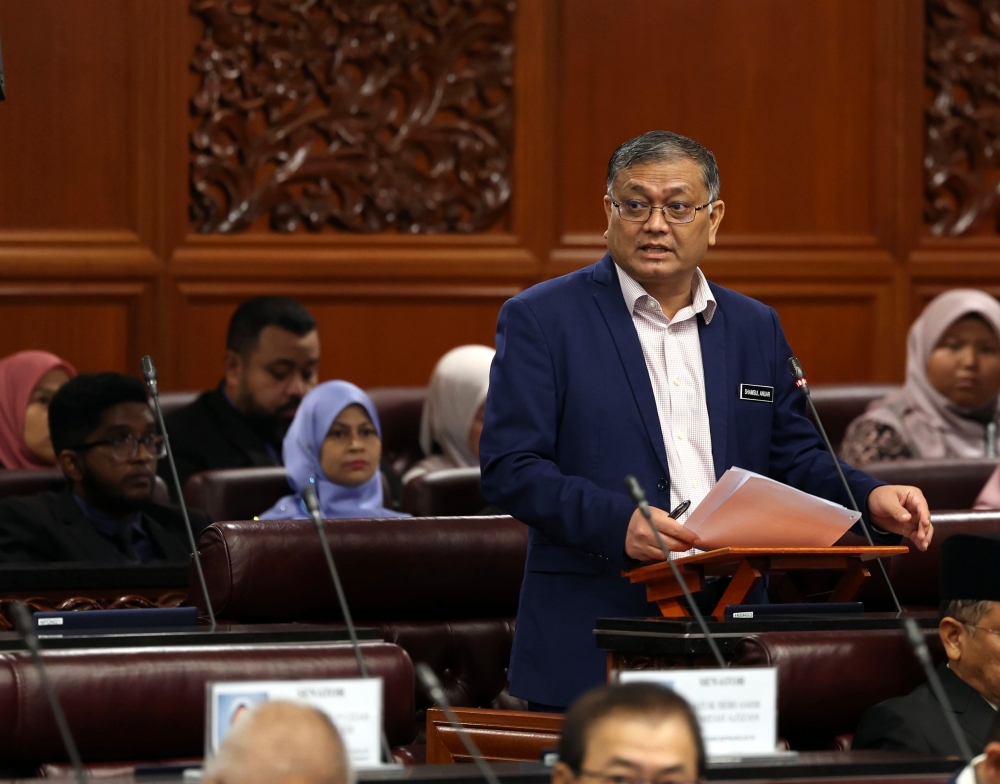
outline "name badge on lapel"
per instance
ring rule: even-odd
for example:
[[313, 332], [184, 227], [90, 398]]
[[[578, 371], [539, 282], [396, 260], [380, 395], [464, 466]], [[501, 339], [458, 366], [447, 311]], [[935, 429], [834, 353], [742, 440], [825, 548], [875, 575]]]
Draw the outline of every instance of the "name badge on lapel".
[[740, 399], [768, 403], [773, 403], [773, 387], [769, 386], [749, 384], [740, 384]]

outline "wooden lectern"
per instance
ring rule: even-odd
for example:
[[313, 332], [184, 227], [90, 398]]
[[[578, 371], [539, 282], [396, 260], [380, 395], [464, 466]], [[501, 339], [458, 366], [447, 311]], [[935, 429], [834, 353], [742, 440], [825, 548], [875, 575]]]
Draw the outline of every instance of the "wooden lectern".
[[[878, 558], [908, 553], [908, 547], [904, 546], [864, 547], [779, 548], [726, 547], [675, 559], [676, 566], [692, 592], [702, 590], [708, 576], [732, 576], [732, 580], [714, 610], [713, 615], [720, 620], [724, 620], [726, 605], [742, 604], [764, 574], [777, 574], [801, 570], [831, 570], [844, 572], [828, 600], [832, 602], [846, 602], [854, 600], [870, 573], [865, 562]], [[682, 617], [690, 615], [682, 591], [668, 563], [658, 562], [638, 567], [622, 574], [633, 583], [645, 583], [648, 601], [655, 601], [664, 617]]]

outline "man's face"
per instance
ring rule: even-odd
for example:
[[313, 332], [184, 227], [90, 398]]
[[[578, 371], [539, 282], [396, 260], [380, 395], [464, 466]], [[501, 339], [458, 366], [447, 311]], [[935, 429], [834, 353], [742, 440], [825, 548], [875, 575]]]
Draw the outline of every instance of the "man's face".
[[225, 365], [226, 389], [239, 411], [247, 415], [282, 420], [287, 424], [293, 418], [301, 400], [318, 382], [318, 364], [320, 356], [319, 336], [316, 329], [302, 337], [274, 325], [262, 329], [256, 347], [245, 357], [233, 351], [227, 351]]
[[575, 777], [567, 764], [559, 763], [553, 773], [552, 784], [611, 784], [616, 781], [642, 779], [648, 782], [690, 782], [698, 779], [697, 753], [694, 739], [683, 717], [679, 715], [646, 717], [620, 712], [611, 714], [591, 727], [581, 772]]
[[699, 210], [690, 224], [667, 223], [660, 210], [654, 210], [646, 222], [632, 222], [623, 220], [612, 202], [639, 201], [655, 207], [681, 202], [699, 207], [708, 202], [708, 193], [703, 181], [701, 167], [689, 158], [681, 159], [636, 165], [619, 173], [610, 196], [605, 196], [604, 205], [608, 223], [606, 237], [608, 249], [614, 261], [634, 279], [648, 289], [673, 282], [685, 283], [703, 259], [709, 246], [715, 244], [716, 234], [724, 213], [724, 202], [716, 200], [710, 209]]
[[[60, 466], [73, 483], [75, 492], [98, 508], [113, 514], [125, 513], [139, 509], [149, 501], [154, 487], [157, 462], [156, 454], [139, 442], [135, 455], [124, 459], [115, 455], [110, 445], [103, 444], [79, 451], [63, 450], [59, 456]], [[96, 443], [130, 435], [138, 441], [157, 432], [153, 416], [148, 406], [138, 402], [127, 402], [112, 406], [103, 413], [99, 427], [85, 439], [85, 443]]]
[[951, 668], [958, 676], [991, 703], [1000, 704], [1000, 602], [992, 602], [991, 610], [976, 624], [977, 628], [971, 629], [951, 618], [942, 619], [939, 630]]

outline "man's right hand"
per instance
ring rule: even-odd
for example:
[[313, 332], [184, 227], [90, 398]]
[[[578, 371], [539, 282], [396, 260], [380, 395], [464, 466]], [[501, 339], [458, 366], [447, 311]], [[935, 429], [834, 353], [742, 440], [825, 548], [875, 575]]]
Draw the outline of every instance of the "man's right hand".
[[[631, 517], [625, 538], [625, 554], [631, 558], [640, 561], [664, 560], [664, 556], [648, 523], [638, 508]], [[652, 520], [669, 550], [683, 552], [699, 545], [701, 540], [692, 532], [672, 518], [664, 511], [655, 507], [650, 507]]]

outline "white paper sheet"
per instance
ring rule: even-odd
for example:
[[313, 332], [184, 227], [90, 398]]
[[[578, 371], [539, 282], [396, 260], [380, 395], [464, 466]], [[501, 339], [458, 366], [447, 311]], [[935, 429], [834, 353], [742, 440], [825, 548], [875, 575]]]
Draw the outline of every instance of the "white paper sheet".
[[728, 470], [683, 525], [701, 538], [700, 549], [707, 550], [725, 547], [826, 547], [833, 545], [860, 518], [859, 514], [840, 505], [806, 493], [756, 473], [735, 467]]

